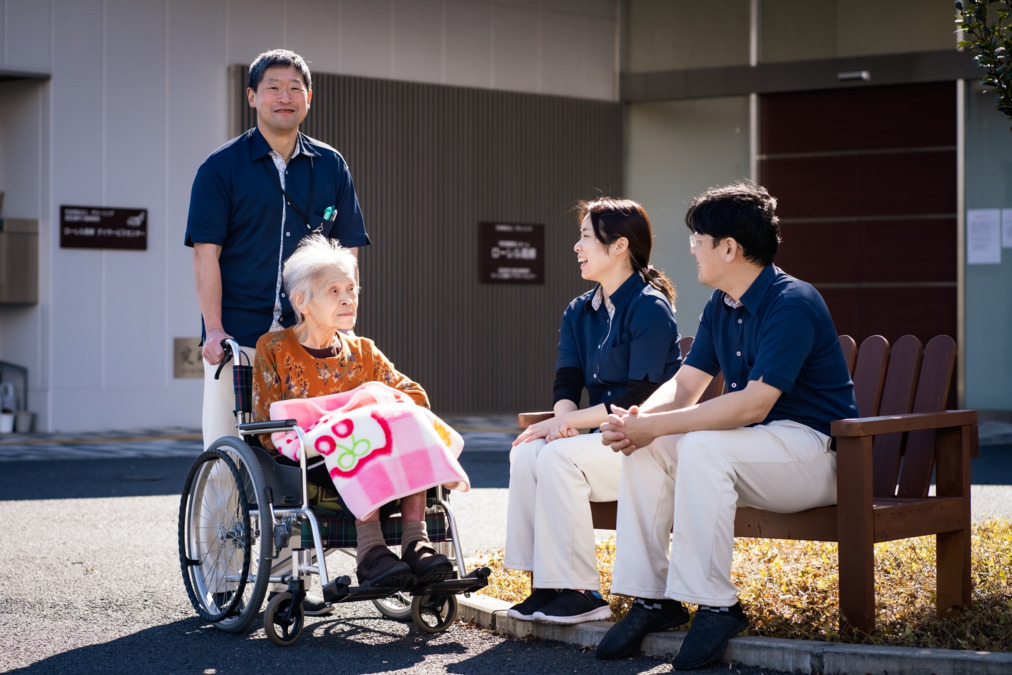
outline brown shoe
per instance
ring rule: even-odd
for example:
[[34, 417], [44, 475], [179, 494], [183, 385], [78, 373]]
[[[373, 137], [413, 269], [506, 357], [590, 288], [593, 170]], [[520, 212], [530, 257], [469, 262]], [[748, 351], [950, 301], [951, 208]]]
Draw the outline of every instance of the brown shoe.
[[401, 560], [409, 566], [415, 578], [415, 583], [419, 585], [433, 583], [456, 577], [453, 565], [446, 556], [436, 552], [428, 542], [419, 541], [412, 542], [409, 546], [402, 546], [402, 553]]
[[399, 560], [397, 556], [385, 546], [380, 545], [372, 548], [365, 555], [361, 563], [357, 568], [357, 577], [361, 586], [378, 586], [404, 588], [411, 586], [413, 582], [413, 577], [409, 565]]

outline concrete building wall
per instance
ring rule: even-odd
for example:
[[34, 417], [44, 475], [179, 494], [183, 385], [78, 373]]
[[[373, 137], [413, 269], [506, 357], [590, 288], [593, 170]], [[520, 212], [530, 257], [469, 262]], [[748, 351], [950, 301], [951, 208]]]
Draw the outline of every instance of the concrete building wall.
[[[181, 246], [192, 177], [206, 155], [228, 139], [227, 125], [233, 94], [227, 90], [227, 66], [248, 63], [265, 48], [286, 47], [305, 55], [314, 71], [609, 100], [617, 99], [617, 3], [613, 0], [6, 0], [0, 2], [0, 74], [34, 74], [44, 79], [0, 80], [0, 188], [7, 193], [2, 216], [40, 219], [40, 303], [0, 306], [0, 358], [30, 368], [30, 394], [39, 429], [77, 430], [199, 424], [201, 381], [172, 378], [171, 336], [199, 334], [190, 249]], [[60, 204], [148, 208], [147, 251], [60, 249], [57, 233]]]
[[727, 97], [712, 99], [633, 104], [627, 107], [626, 192], [629, 197], [642, 203], [650, 215], [655, 235], [653, 265], [664, 271], [674, 284], [678, 294], [676, 305], [677, 319], [681, 335], [695, 335], [700, 312], [713, 290], [698, 283], [695, 258], [690, 254], [684, 216], [691, 198], [708, 187], [749, 177], [749, 106], [747, 97]]

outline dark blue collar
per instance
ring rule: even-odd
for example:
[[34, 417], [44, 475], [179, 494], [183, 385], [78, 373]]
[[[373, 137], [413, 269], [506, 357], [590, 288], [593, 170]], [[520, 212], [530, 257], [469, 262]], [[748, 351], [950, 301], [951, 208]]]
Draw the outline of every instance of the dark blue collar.
[[[609, 298], [608, 300], [614, 307], [618, 307], [630, 297], [639, 291], [645, 284], [639, 274], [634, 272], [630, 276]], [[601, 291], [601, 287], [599, 283], [594, 292], [593, 298]], [[604, 302], [600, 306], [606, 306]]]
[[780, 271], [772, 264], [768, 264], [761, 272], [741, 298], [741, 302], [746, 309], [750, 314], [755, 315], [758, 313], [762, 300], [777, 275]]
[[[248, 133], [251, 146], [251, 161], [258, 161], [267, 156], [271, 153], [272, 149], [257, 127], [253, 126]], [[318, 157], [320, 154], [309, 141], [308, 137], [299, 131], [296, 143], [296, 151], [293, 157], [302, 154], [312, 157]]]

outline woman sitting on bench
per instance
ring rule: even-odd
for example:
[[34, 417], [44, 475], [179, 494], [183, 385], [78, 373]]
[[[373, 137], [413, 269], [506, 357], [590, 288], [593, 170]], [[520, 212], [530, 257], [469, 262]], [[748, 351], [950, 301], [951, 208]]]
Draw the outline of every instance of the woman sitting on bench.
[[[402, 491], [379, 503], [400, 497], [403, 528], [401, 558], [387, 548], [379, 520], [377, 493], [429, 481], [424, 487], [453, 482], [465, 489], [467, 479], [449, 446], [459, 454], [461, 443], [458, 435], [425, 410], [430, 402], [421, 386], [399, 372], [370, 339], [346, 334], [356, 323], [359, 290], [355, 255], [319, 234], [304, 238], [282, 269], [284, 284], [295, 311], [296, 325], [264, 335], [257, 341], [253, 380], [254, 417], [258, 421], [271, 420], [272, 404], [283, 413], [280, 418], [296, 418], [307, 434], [310, 455], [325, 454], [328, 472], [337, 485], [346, 475], [351, 477], [339, 491], [357, 517], [357, 574], [360, 585], [401, 586], [445, 580], [453, 575], [452, 563], [429, 544], [424, 519], [426, 489], [407, 495]], [[398, 432], [427, 435], [412, 455], [427, 467], [426, 473], [395, 464], [401, 461]], [[266, 450], [298, 458], [299, 439], [291, 433], [260, 436]], [[308, 422], [330, 411], [339, 414], [364, 402], [380, 409], [353, 419], [324, 416], [318, 424]], [[368, 468], [368, 476], [383, 475], [382, 485], [358, 489]], [[402, 426], [416, 419], [423, 421], [416, 427]], [[304, 420], [306, 408], [318, 411]]]
[[[626, 200], [603, 198], [579, 204], [580, 236], [574, 248], [583, 279], [597, 283], [595, 288], [571, 301], [562, 318], [553, 397], [554, 418], [530, 426], [512, 443], [505, 567], [533, 571], [533, 594], [507, 611], [511, 618], [559, 623], [576, 623], [610, 618], [610, 607], [601, 597], [590, 502], [617, 500], [622, 457], [603, 444], [598, 433], [580, 435], [579, 429], [596, 429], [605, 422], [613, 404], [624, 408], [641, 403], [656, 389], [675, 374], [681, 363], [674, 309], [675, 291], [666, 276], [649, 265], [653, 234], [647, 213], [638, 203]], [[589, 407], [581, 410], [579, 404], [583, 388], [587, 388]]]

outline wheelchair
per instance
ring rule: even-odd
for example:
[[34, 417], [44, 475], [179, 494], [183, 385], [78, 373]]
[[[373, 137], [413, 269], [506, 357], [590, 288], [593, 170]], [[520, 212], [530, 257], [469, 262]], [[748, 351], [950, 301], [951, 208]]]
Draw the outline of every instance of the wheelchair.
[[[401, 621], [409, 620], [424, 633], [444, 632], [456, 619], [458, 611], [457, 594], [468, 594], [487, 586], [490, 569], [482, 566], [467, 573], [447, 490], [440, 486], [427, 492], [425, 517], [432, 545], [455, 564], [454, 578], [407, 587], [353, 586], [349, 576], [329, 577], [326, 554], [355, 547], [354, 515], [325, 505], [341, 502], [324, 469], [302, 454], [297, 466], [284, 464], [256, 444], [255, 434], [295, 431], [304, 449], [307, 445], [303, 430], [293, 420], [252, 422], [252, 366], [238, 363], [244, 356], [233, 339], [224, 341], [225, 356], [214, 377], [232, 360], [237, 436], [219, 438], [196, 459], [188, 472], [180, 502], [178, 529], [179, 559], [187, 595], [196, 613], [222, 631], [237, 633], [245, 631], [259, 613], [270, 583], [286, 585], [286, 591], [271, 595], [264, 611], [264, 629], [271, 642], [282, 647], [293, 644], [306, 624], [302, 603], [310, 575], [319, 575], [325, 602], [332, 604], [370, 600], [385, 617]], [[394, 503], [381, 508], [381, 521], [387, 545], [400, 544], [400, 523]], [[315, 472], [330, 485], [314, 486], [309, 480]], [[328, 499], [310, 502], [311, 487], [314, 496], [324, 494]]]

